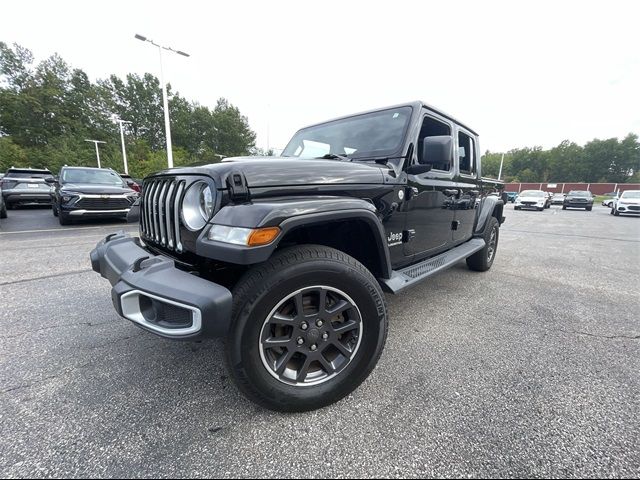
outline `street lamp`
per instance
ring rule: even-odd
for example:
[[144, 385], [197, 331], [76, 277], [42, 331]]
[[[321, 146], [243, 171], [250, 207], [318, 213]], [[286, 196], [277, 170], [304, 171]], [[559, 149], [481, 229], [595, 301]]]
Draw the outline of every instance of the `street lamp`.
[[114, 116], [113, 120], [119, 124], [121, 137], [122, 153], [123, 157], [124, 169], [124, 173], [128, 175], [128, 165], [127, 161], [125, 143], [124, 139], [123, 124], [130, 124], [133, 122], [123, 120]]
[[162, 55], [162, 50], [167, 50], [189, 58], [190, 55], [184, 52], [176, 50], [170, 47], [159, 45], [152, 40], [139, 34], [135, 34], [135, 38], [142, 41], [150, 43], [158, 48], [160, 57], [160, 80], [162, 88], [165, 127], [166, 137], [166, 143], [168, 163], [168, 168], [173, 168], [173, 161], [171, 137], [169, 115], [167, 92], [163, 74]]
[[85, 139], [85, 141], [89, 142], [93, 142], [95, 145], [96, 154], [97, 158], [98, 168], [101, 168], [101, 164], [100, 161], [98, 144], [100, 143], [104, 144], [106, 143], [105, 141], [101, 141], [95, 140]]

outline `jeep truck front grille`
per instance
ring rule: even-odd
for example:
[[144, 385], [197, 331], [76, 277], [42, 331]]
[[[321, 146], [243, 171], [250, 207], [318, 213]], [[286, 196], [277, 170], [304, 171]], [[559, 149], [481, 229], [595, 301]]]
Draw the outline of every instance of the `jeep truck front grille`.
[[141, 203], [140, 227], [143, 239], [155, 243], [179, 253], [183, 252], [183, 247], [180, 235], [180, 203], [185, 189], [186, 181], [173, 178], [168, 179], [154, 179], [146, 180], [143, 184]]

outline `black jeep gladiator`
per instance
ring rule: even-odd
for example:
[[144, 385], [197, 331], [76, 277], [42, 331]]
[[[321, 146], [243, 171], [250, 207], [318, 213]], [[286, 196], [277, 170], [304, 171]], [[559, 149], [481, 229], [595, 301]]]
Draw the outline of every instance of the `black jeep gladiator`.
[[297, 131], [279, 158], [235, 157], [209, 166], [164, 170], [145, 179], [139, 204], [140, 238], [118, 233], [107, 236], [91, 253], [92, 268], [113, 284], [111, 295], [116, 311], [142, 328], [166, 338], [187, 340], [225, 336], [227, 364], [239, 388], [252, 400], [268, 408], [281, 411], [305, 411], [320, 408], [345, 397], [364, 381], [377, 363], [386, 340], [388, 323], [384, 292], [397, 293], [464, 259], [473, 271], [488, 271], [495, 258], [505, 199], [494, 195], [496, 184], [482, 179], [477, 133], [451, 117], [419, 101], [335, 119]]

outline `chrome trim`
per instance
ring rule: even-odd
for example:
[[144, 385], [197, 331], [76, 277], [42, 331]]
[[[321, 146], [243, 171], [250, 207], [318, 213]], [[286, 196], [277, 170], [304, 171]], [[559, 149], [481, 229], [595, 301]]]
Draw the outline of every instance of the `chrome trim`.
[[167, 187], [169, 182], [163, 182], [159, 195], [158, 200], [158, 217], [160, 228], [160, 242], [162, 246], [166, 246], [166, 241], [167, 233], [165, 227], [165, 223], [164, 219], [165, 213], [164, 209], [165, 205], [165, 196]]
[[154, 234], [153, 238], [157, 244], [160, 240], [160, 231], [158, 223], [158, 198], [160, 191], [162, 182], [161, 181], [157, 183], [152, 200], [152, 218]]
[[[134, 192], [127, 194], [90, 194], [76, 193], [78, 194], [70, 193], [67, 195], [76, 196], [80, 199], [86, 198], [103, 199], [118, 198], [125, 199], [129, 199], [129, 197], [136, 196]], [[62, 195], [66, 195], [64, 192]]]
[[[200, 310], [192, 306], [180, 303], [145, 292], [137, 290], [133, 290], [124, 294], [120, 298], [120, 303], [122, 308], [123, 316], [129, 320], [153, 331], [165, 335], [175, 337], [179, 337], [197, 333], [202, 329], [202, 318]], [[139, 301], [140, 296], [143, 296], [188, 310], [192, 312], [192, 325], [186, 328], [174, 329], [166, 328], [159, 326], [147, 321], [141, 311]]]
[[130, 208], [125, 209], [115, 210], [90, 210], [82, 209], [70, 211], [68, 215], [75, 216], [81, 216], [87, 214], [125, 214], [129, 212]]
[[184, 190], [185, 184], [187, 182], [181, 181], [179, 183], [174, 201], [174, 226], [176, 238], [176, 249], [178, 253], [181, 253], [183, 249], [180, 236], [180, 204], [181, 196]]
[[170, 184], [165, 200], [165, 224], [167, 233], [167, 237], [168, 247], [172, 249], [174, 245], [174, 234], [173, 230], [171, 226], [171, 197], [172, 197], [176, 182], [172, 181]]

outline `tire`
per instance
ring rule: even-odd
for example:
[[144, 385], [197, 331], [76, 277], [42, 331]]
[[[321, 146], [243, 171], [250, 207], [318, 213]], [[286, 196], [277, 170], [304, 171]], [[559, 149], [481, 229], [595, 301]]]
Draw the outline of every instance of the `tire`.
[[484, 272], [490, 269], [496, 256], [499, 238], [499, 222], [495, 217], [491, 217], [490, 221], [486, 228], [483, 236], [486, 244], [484, 248], [467, 258], [466, 262], [469, 268], [474, 271]]
[[58, 217], [59, 213], [57, 208], [55, 204], [53, 204], [52, 207], [54, 217]]
[[566, 210], [567, 208], [564, 204], [562, 207], [562, 210]]
[[585, 210], [588, 211], [592, 211], [592, 207], [585, 207]]
[[71, 225], [72, 222], [68, 215], [67, 215], [62, 212], [58, 212], [58, 218], [60, 225], [64, 226]]
[[613, 206], [610, 211], [610, 215], [614, 215], [614, 211]]
[[0, 218], [2, 219], [6, 219], [7, 217], [7, 211], [6, 204], [3, 203], [1, 208], [0, 209]]
[[[379, 285], [371, 273], [357, 260], [335, 249], [314, 245], [303, 245], [282, 250], [266, 262], [249, 270], [241, 279], [233, 290], [233, 323], [226, 342], [226, 359], [231, 373], [240, 390], [251, 400], [267, 409], [284, 412], [300, 412], [318, 409], [338, 401], [352, 392], [366, 379], [377, 363], [385, 344], [388, 328], [386, 303]], [[350, 305], [327, 322], [330, 309], [333, 301]], [[315, 310], [312, 316], [297, 318], [300, 304], [306, 309]], [[340, 325], [353, 327], [336, 336], [336, 330]], [[267, 341], [276, 338], [286, 343], [274, 346]], [[320, 298], [325, 298], [324, 317], [320, 312]], [[341, 343], [342, 349], [338, 350], [336, 341]], [[322, 356], [324, 365], [318, 360]], [[304, 373], [307, 365], [309, 374]], [[323, 318], [325, 323], [317, 324]]]
[[619, 216], [620, 214], [620, 212], [616, 209], [615, 208], [613, 209], [613, 213], [615, 216]]
[[546, 208], [544, 207], [541, 207], [537, 208], [537, 211], [542, 211]]

